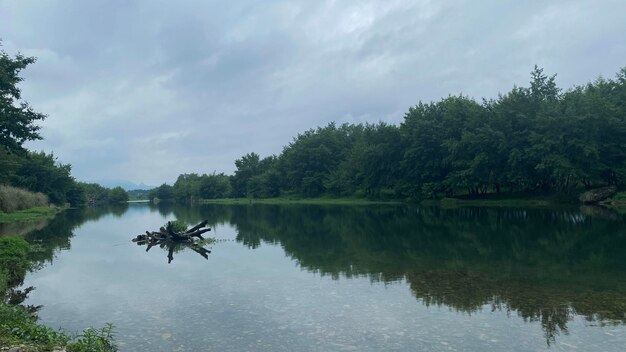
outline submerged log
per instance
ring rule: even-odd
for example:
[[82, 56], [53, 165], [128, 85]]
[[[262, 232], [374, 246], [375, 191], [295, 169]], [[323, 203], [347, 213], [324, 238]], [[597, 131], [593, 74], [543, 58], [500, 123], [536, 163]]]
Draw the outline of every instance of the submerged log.
[[140, 234], [131, 240], [139, 245], [147, 245], [146, 252], [155, 246], [168, 249], [168, 263], [173, 260], [173, 254], [176, 249], [182, 247], [187, 247], [208, 259], [208, 255], [211, 251], [201, 246], [197, 241], [204, 240], [203, 234], [212, 229], [206, 227], [209, 221], [205, 220], [191, 228], [183, 231], [175, 231], [173, 223], [169, 222], [157, 231], [146, 231], [145, 234]]

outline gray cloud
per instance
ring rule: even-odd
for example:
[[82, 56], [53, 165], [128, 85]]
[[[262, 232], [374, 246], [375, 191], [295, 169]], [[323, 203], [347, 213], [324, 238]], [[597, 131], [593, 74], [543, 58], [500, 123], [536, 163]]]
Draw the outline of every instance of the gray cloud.
[[39, 61], [24, 72], [23, 95], [37, 110], [50, 114], [42, 129], [45, 140], [29, 144], [30, 148], [54, 151], [60, 161], [73, 164], [74, 175], [83, 180], [123, 179], [154, 184], [173, 181], [182, 172], [233, 172], [235, 159], [252, 150], [264, 155], [277, 154], [298, 132], [331, 122], [400, 122], [406, 109], [421, 100], [430, 101], [459, 92], [476, 98], [493, 97], [510, 89], [513, 84], [525, 85], [534, 63], [544, 67], [548, 73], [558, 73], [558, 83], [563, 87], [584, 83], [601, 75], [611, 77], [626, 63], [625, 21], [626, 3], [622, 1], [406, 1], [240, 1], [236, 2], [200, 1], [0, 1], [0, 34], [5, 52], [37, 56]]

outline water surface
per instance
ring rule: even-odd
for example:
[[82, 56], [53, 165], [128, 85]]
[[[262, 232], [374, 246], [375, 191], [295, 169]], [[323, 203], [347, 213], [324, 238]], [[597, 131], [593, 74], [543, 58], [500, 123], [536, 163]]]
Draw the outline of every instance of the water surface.
[[[26, 303], [44, 306], [38, 315], [46, 325], [76, 331], [110, 322], [116, 326], [118, 343], [123, 351], [373, 351], [388, 350], [411, 351], [557, 351], [568, 350], [623, 351], [626, 344], [626, 223], [622, 215], [594, 209], [561, 209], [555, 210], [466, 208], [448, 209], [401, 206], [279, 206], [273, 205], [172, 207], [135, 204], [119, 209], [69, 210], [25, 237], [43, 244], [38, 257], [43, 267], [28, 276], [25, 284], [37, 287]], [[217, 239], [207, 260], [193, 251], [178, 251], [169, 265], [165, 249], [153, 248], [149, 252], [129, 241], [137, 234], [156, 229], [174, 218], [194, 224], [206, 218], [214, 230], [207, 234]]]

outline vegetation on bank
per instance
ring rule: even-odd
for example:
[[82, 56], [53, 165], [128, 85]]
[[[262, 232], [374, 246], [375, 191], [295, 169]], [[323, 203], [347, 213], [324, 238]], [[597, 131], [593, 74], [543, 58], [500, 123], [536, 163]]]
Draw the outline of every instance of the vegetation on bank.
[[281, 197], [277, 198], [232, 198], [210, 199], [203, 199], [198, 202], [201, 204], [222, 204], [226, 205], [245, 204], [300, 204], [323, 205], [363, 205], [386, 204], [401, 204], [401, 201], [389, 201], [373, 200], [362, 198], [332, 198], [328, 197], [318, 198], [286, 198]]
[[144, 201], [149, 200], [149, 190], [139, 189], [134, 189], [136, 190], [131, 190], [127, 192], [129, 197], [129, 201]]
[[84, 193], [84, 202], [88, 204], [114, 204], [125, 203], [129, 201], [129, 194], [124, 189], [119, 186], [111, 189], [107, 188], [95, 183], [84, 183], [80, 182], [79, 185]]
[[59, 212], [61, 208], [55, 207], [36, 207], [10, 213], [6, 213], [0, 212], [0, 223], [19, 222], [37, 221], [49, 219], [55, 215]]
[[34, 269], [34, 265], [30, 259], [33, 249], [26, 240], [20, 237], [0, 237], [0, 346], [9, 346], [26, 345], [41, 351], [49, 351], [56, 347], [67, 347], [67, 351], [81, 352], [86, 351], [117, 351], [113, 339], [112, 326], [108, 325], [101, 329], [88, 328], [80, 334], [70, 334], [38, 324], [34, 307], [21, 305], [30, 289], [21, 291], [16, 289], [22, 284], [27, 271]]
[[44, 194], [31, 192], [14, 187], [4, 185], [0, 185], [0, 212], [8, 213], [37, 207], [45, 207], [49, 205], [48, 198]]
[[53, 216], [59, 211], [59, 207], [51, 206], [50, 207], [47, 196], [41, 193], [36, 193], [10, 186], [4, 185], [0, 185], [0, 223], [18, 222], [44, 220]]
[[400, 125], [380, 124], [337, 125], [333, 123], [298, 135], [283, 150], [281, 154], [262, 158], [257, 153], [249, 153], [235, 161], [236, 170], [233, 175], [217, 174], [181, 174], [173, 185], [162, 185], [151, 192], [149, 197], [186, 202], [201, 199], [246, 198], [287, 198], [293, 194], [301, 198], [364, 198], [378, 200], [407, 200], [462, 198], [461, 203], [477, 198], [482, 205], [491, 201], [481, 199], [488, 195], [497, 195], [563, 198], [587, 189], [608, 185], [623, 189], [626, 180], [626, 68], [621, 70], [614, 79], [600, 78], [593, 82], [563, 91], [556, 86], [555, 76], [545, 75], [540, 68], [532, 70], [530, 87], [516, 87], [494, 99], [478, 101], [463, 95], [451, 96], [434, 103], [421, 103], [409, 109]]

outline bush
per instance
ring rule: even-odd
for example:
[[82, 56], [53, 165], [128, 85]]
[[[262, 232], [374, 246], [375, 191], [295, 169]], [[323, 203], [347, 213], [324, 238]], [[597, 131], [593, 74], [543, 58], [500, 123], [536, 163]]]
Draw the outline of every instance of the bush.
[[188, 226], [184, 221], [180, 220], [175, 220], [167, 223], [163, 226], [168, 230], [170, 225], [173, 232], [183, 232], [187, 230]]
[[49, 205], [47, 196], [41, 193], [35, 193], [10, 186], [4, 185], [0, 185], [0, 211], [7, 213], [37, 207], [44, 207]]
[[77, 336], [76, 341], [68, 345], [68, 351], [73, 352], [110, 352], [117, 351], [117, 348], [114, 342], [113, 329], [113, 324], [106, 324], [106, 326], [100, 329], [90, 328], [85, 329], [81, 335]]
[[72, 335], [38, 324], [35, 317], [23, 306], [13, 306], [0, 303], [0, 346], [7, 346], [24, 344], [33, 345], [39, 349], [36, 350], [51, 350], [56, 347], [62, 347], [67, 346], [67, 351], [74, 352], [112, 352], [117, 351], [113, 335], [113, 326], [109, 323], [103, 328], [99, 329], [93, 328], [88, 328], [78, 335]]
[[50, 328], [40, 325], [36, 323], [36, 318], [31, 315], [26, 308], [19, 306], [13, 306], [0, 304], [0, 345], [8, 345], [28, 343], [29, 344], [35, 344], [46, 347], [49, 349], [56, 346], [65, 346], [69, 340], [69, 337], [62, 333]]

